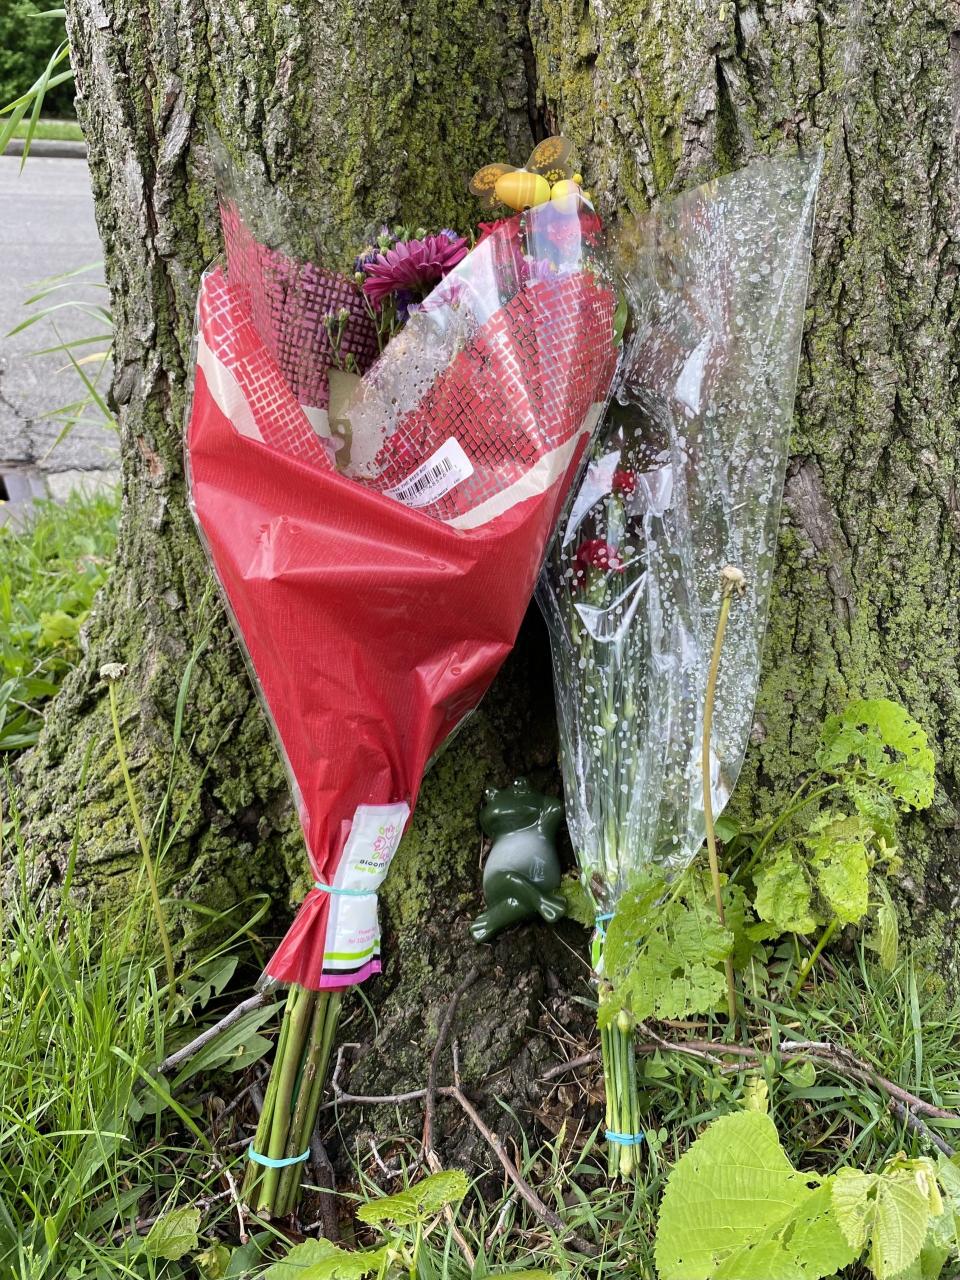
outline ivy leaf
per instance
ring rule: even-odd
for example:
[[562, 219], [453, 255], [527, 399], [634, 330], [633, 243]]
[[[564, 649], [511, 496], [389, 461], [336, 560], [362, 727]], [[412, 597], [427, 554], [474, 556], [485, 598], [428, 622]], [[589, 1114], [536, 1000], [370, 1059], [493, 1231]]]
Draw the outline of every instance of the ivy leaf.
[[922, 809], [932, 802], [934, 785], [934, 757], [922, 728], [900, 705], [886, 698], [854, 701], [838, 716], [827, 717], [822, 734], [822, 745], [818, 754], [818, 763], [826, 772], [840, 772], [848, 769], [852, 760], [856, 760], [861, 768], [885, 788], [905, 808]]
[[468, 1180], [460, 1169], [434, 1173], [401, 1192], [362, 1205], [357, 1211], [358, 1219], [369, 1224], [389, 1222], [399, 1226], [416, 1224], [435, 1214], [449, 1204], [457, 1203], [464, 1198], [468, 1189]]
[[152, 1258], [174, 1261], [178, 1260], [199, 1246], [198, 1234], [201, 1218], [201, 1210], [191, 1207], [181, 1207], [164, 1214], [153, 1223], [141, 1246], [143, 1252]]
[[805, 869], [795, 856], [791, 844], [780, 848], [770, 863], [759, 870], [755, 877], [756, 893], [754, 907], [760, 919], [774, 925], [778, 932], [810, 933], [816, 929], [819, 919], [813, 914], [812, 889]]

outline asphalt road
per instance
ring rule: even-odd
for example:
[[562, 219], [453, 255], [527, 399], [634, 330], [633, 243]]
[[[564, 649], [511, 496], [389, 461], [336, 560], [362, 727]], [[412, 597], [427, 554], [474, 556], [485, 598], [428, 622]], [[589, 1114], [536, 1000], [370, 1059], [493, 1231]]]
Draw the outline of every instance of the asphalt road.
[[[0, 431], [0, 474], [5, 463], [39, 469], [49, 476], [51, 490], [57, 495], [81, 471], [95, 484], [116, 467], [117, 437], [95, 421], [77, 426], [65, 440], [53, 447], [64, 424], [44, 415], [85, 395], [83, 385], [63, 354], [32, 357], [30, 353], [59, 342], [49, 318], [13, 337], [5, 336], [31, 312], [23, 305], [43, 279], [99, 261], [101, 255], [86, 164], [82, 158], [54, 158], [30, 155], [21, 174], [19, 157], [0, 155]], [[41, 306], [77, 300], [107, 305], [107, 292], [85, 281], [103, 281], [100, 269], [68, 282]], [[104, 331], [101, 322], [64, 306], [54, 317], [61, 339], [76, 339]], [[104, 343], [74, 349], [76, 357], [102, 349]], [[94, 419], [98, 412], [95, 408], [84, 415]], [[109, 385], [105, 375], [99, 385]], [[88, 376], [96, 369], [87, 365]]]

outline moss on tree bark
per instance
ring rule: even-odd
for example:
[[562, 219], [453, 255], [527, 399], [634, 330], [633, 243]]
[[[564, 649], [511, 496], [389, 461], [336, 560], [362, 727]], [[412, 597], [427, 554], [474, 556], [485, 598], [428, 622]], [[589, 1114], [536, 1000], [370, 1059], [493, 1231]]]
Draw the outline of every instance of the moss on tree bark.
[[[930, 972], [953, 965], [952, 915], [960, 888], [956, 803], [960, 760], [958, 533], [957, 267], [960, 23], [955, 5], [877, 0], [771, 3], [669, 0], [434, 0], [148, 3], [131, 0], [68, 0], [68, 24], [116, 320], [115, 399], [121, 425], [124, 493], [119, 565], [87, 628], [87, 656], [59, 698], [39, 746], [21, 766], [22, 801], [37, 869], [56, 872], [79, 823], [78, 887], [122, 904], [138, 864], [98, 671], [107, 660], [129, 665], [120, 690], [127, 749], [146, 812], [154, 812], [168, 780], [175, 704], [210, 576], [185, 505], [180, 441], [197, 276], [220, 245], [205, 125], [316, 229], [316, 240], [347, 255], [380, 220], [464, 225], [472, 213], [464, 181], [485, 160], [523, 157], [533, 138], [554, 127], [575, 138], [602, 210], [643, 209], [659, 197], [795, 140], [825, 146], [826, 160], [775, 594], [754, 738], [736, 802], [743, 811], [774, 806], [809, 758], [823, 714], [849, 696], [883, 693], [904, 701], [938, 746], [939, 782], [935, 811], [908, 824], [903, 901]], [[479, 903], [477, 808], [484, 784], [526, 769], [542, 784], [551, 772], [554, 748], [544, 636], [531, 621], [524, 644], [482, 711], [434, 770], [383, 895], [391, 960], [384, 980], [372, 985], [381, 1035], [354, 1075], [355, 1086], [418, 1085], [445, 998], [469, 963], [465, 918]], [[184, 821], [162, 875], [186, 947], [199, 918], [177, 902], [223, 908], [266, 892], [277, 926], [306, 884], [305, 858], [278, 760], [224, 617], [207, 601], [213, 631], [191, 682], [185, 738], [174, 766], [174, 808]], [[532, 927], [478, 952], [483, 975], [463, 1008], [474, 1028], [463, 1057], [467, 1083], [494, 1077], [498, 1092], [524, 1109], [537, 1106], [536, 1066], [552, 1051], [543, 1023], [548, 1012], [578, 1022], [565, 993], [585, 978], [560, 941]]]

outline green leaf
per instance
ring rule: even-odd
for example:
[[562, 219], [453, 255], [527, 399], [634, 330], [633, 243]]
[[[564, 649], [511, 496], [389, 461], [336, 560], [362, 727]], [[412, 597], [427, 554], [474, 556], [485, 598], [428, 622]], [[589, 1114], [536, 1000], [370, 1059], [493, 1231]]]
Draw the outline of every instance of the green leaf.
[[266, 1054], [271, 1049], [271, 1042], [257, 1033], [260, 1026], [276, 1014], [276, 1005], [267, 1005], [250, 1011], [200, 1049], [184, 1066], [175, 1078], [171, 1087], [175, 1091], [195, 1075], [218, 1068], [233, 1071], [244, 1069]]
[[868, 945], [876, 951], [882, 968], [890, 973], [896, 966], [899, 950], [899, 922], [896, 910], [889, 892], [883, 881], [877, 880], [874, 887], [879, 900], [875, 914], [875, 926], [867, 940]]
[[837, 1220], [849, 1243], [859, 1252], [869, 1246], [868, 1265], [878, 1280], [894, 1280], [919, 1259], [933, 1214], [928, 1180], [923, 1179], [916, 1160], [879, 1174], [843, 1169], [835, 1176], [833, 1187], [833, 1207]]
[[829, 716], [824, 726], [818, 760], [821, 768], [828, 772], [848, 771], [852, 761], [890, 793], [905, 808], [921, 809], [927, 807], [933, 799], [935, 761], [923, 729], [900, 705], [887, 699], [853, 701], [839, 716]]
[[571, 873], [562, 878], [559, 890], [565, 901], [567, 917], [587, 927], [594, 927], [597, 909], [582, 883], [580, 877], [577, 873]]
[[833, 914], [843, 924], [854, 924], [859, 922], [867, 912], [869, 904], [869, 860], [862, 817], [831, 818], [817, 831], [804, 837], [803, 843], [810, 853], [812, 865], [818, 888]]
[[154, 1222], [142, 1244], [142, 1251], [151, 1257], [171, 1261], [179, 1260], [199, 1245], [198, 1235], [201, 1217], [200, 1210], [192, 1207], [181, 1207], [164, 1214]]
[[832, 1212], [830, 1185], [826, 1183], [810, 1192], [795, 1211], [754, 1244], [743, 1246], [723, 1262], [714, 1273], [712, 1280], [819, 1280], [823, 1277], [831, 1277], [856, 1259], [857, 1253], [845, 1239]]
[[776, 927], [779, 932], [812, 933], [821, 921], [813, 914], [812, 889], [805, 869], [795, 856], [791, 845], [783, 845], [770, 862], [759, 870], [755, 877], [756, 893], [754, 907], [760, 918]]
[[[756, 1247], [763, 1241], [768, 1248], [770, 1229], [785, 1224], [810, 1198], [810, 1176], [796, 1172], [782, 1149], [773, 1120], [759, 1111], [744, 1111], [724, 1116], [714, 1122], [679, 1160], [669, 1178], [661, 1204], [656, 1237], [656, 1261], [661, 1280], [712, 1280], [722, 1263], [738, 1252]], [[767, 1280], [774, 1274], [767, 1270]]]
[[948, 1158], [940, 1155], [937, 1165], [937, 1175], [939, 1183], [944, 1195], [956, 1212], [960, 1214], [960, 1157]]
[[422, 1222], [449, 1204], [458, 1203], [466, 1195], [469, 1185], [466, 1176], [459, 1170], [437, 1172], [399, 1193], [363, 1204], [357, 1211], [358, 1220], [371, 1224], [390, 1222], [399, 1226]]
[[264, 1274], [264, 1280], [359, 1280], [379, 1270], [388, 1254], [394, 1255], [394, 1251], [383, 1248], [372, 1250], [348, 1251], [324, 1239], [306, 1241], [291, 1248], [282, 1260], [271, 1265]]
[[603, 952], [603, 971], [611, 986], [600, 1003], [599, 1024], [607, 1027], [622, 1008], [629, 1008], [636, 1018], [678, 1018], [715, 1009], [723, 1000], [726, 988], [722, 966], [734, 947], [734, 934], [719, 922], [708, 877], [698, 870], [690, 871], [668, 891], [661, 878], [640, 877], [622, 898], [609, 928]]
[[810, 1060], [791, 1062], [783, 1068], [783, 1077], [797, 1088], [812, 1088], [816, 1081], [817, 1075], [814, 1063]]
[[221, 1243], [216, 1243], [210, 1248], [195, 1256], [194, 1262], [205, 1280], [224, 1280], [231, 1258], [231, 1250]]

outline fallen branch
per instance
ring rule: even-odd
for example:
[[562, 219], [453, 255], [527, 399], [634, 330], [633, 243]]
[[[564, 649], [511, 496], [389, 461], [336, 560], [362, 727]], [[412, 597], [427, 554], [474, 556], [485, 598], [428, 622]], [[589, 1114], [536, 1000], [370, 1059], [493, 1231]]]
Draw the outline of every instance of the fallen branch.
[[[479, 975], [479, 968], [474, 965], [453, 994], [438, 1032], [437, 1040], [431, 1058], [425, 1095], [423, 1139], [422, 1143], [425, 1159], [432, 1172], [440, 1172], [442, 1164], [433, 1147], [433, 1136], [437, 1085], [436, 1081], [439, 1059], [449, 1035], [460, 999]], [[444, 1217], [461, 1253], [472, 1272], [476, 1265], [476, 1257], [463, 1233], [457, 1225], [451, 1205], [445, 1205]], [[459, 1073], [458, 1052], [454, 1049], [454, 1079], [459, 1086]]]
[[890, 1100], [889, 1109], [914, 1132], [918, 1134], [924, 1138], [949, 1159], [955, 1155], [955, 1149], [935, 1132], [927, 1126], [923, 1120], [902, 1103], [895, 1099]]
[[439, 1029], [436, 1042], [431, 1057], [427, 1081], [424, 1114], [424, 1126], [422, 1143], [425, 1155], [428, 1159], [433, 1151], [433, 1135], [435, 1115], [435, 1102], [439, 1059], [448, 1038], [459, 1003], [463, 995], [476, 980], [479, 975], [479, 967], [473, 966], [453, 994]]
[[447, 1086], [437, 1092], [453, 1098], [485, 1139], [498, 1158], [505, 1172], [534, 1213], [570, 1242], [577, 1251], [589, 1256], [596, 1256], [599, 1251], [596, 1246], [573, 1232], [566, 1237], [567, 1228], [560, 1217], [544, 1203], [522, 1176], [497, 1135], [488, 1128], [467, 1098], [456, 1086]]
[[160, 1065], [160, 1074], [166, 1074], [182, 1065], [223, 1032], [240, 1020], [244, 1015], [273, 1001], [275, 997], [273, 993], [258, 992], [231, 1010], [215, 1024], [203, 1032], [192, 1041], [167, 1057]]
[[539, 1079], [543, 1082], [548, 1082], [562, 1075], [588, 1065], [594, 1064], [599, 1061], [599, 1051], [590, 1051], [560, 1064], [547, 1070]]

